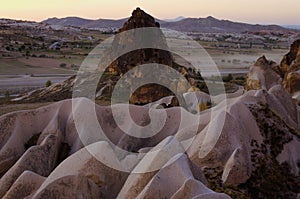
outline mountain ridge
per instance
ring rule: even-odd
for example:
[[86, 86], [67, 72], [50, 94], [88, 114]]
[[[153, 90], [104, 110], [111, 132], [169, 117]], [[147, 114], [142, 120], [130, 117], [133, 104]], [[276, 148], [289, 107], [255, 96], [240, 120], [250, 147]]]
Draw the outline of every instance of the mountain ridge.
[[[181, 20], [172, 21], [168, 20], [168, 21], [157, 19], [155, 20], [160, 23], [162, 28], [167, 28], [179, 31], [190, 32], [242, 32], [271, 31], [281, 31], [285, 32], [290, 31], [296, 31], [279, 25], [269, 25], [251, 24], [243, 22], [236, 22], [228, 20], [223, 19], [219, 19], [209, 16], [205, 18], [181, 18]], [[46, 23], [52, 25], [71, 26], [87, 28], [94, 29], [101, 29], [106, 28], [117, 29], [121, 28], [123, 24], [128, 18], [118, 19], [97, 19], [95, 20], [76, 17], [68, 17], [64, 18], [50, 18], [41, 22]]]

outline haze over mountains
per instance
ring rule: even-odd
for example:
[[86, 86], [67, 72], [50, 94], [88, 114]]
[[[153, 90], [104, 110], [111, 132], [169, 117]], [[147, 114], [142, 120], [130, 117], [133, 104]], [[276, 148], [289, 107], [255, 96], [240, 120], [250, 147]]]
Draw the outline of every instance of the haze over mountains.
[[291, 29], [300, 30], [300, 25], [284, 25], [283, 27]]
[[[242, 32], [271, 31], [289, 31], [291, 30], [277, 25], [262, 25], [256, 24], [256, 25], [226, 20], [220, 20], [210, 16], [205, 18], [188, 18], [180, 17], [175, 19], [163, 20], [155, 19], [160, 23], [162, 28], [167, 28], [179, 31], [190, 32], [234, 32], [238, 33]], [[67, 26], [71, 26], [87, 28], [92, 29], [119, 29], [124, 23], [128, 18], [115, 20], [111, 19], [99, 19], [95, 20], [85, 19], [77, 17], [67, 17], [65, 18], [50, 18], [42, 22], [52, 25]]]

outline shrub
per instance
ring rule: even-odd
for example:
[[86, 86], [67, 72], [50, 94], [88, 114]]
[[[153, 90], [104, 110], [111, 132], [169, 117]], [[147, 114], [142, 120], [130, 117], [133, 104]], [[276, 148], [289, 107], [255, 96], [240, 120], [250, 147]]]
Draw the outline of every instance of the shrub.
[[50, 87], [52, 84], [52, 83], [49, 79], [45, 84], [46, 87]]
[[25, 54], [27, 57], [30, 56], [30, 51], [26, 51], [26, 54]]
[[247, 79], [245, 77], [241, 76], [237, 77], [236, 76], [236, 80], [240, 80], [245, 81]]
[[74, 64], [73, 65], [72, 63], [71, 68], [75, 70], [79, 69], [79, 66]]
[[8, 99], [10, 98], [10, 92], [7, 90], [5, 93], [5, 98]]
[[65, 68], [67, 65], [68, 64], [62, 63], [60, 65], [61, 68]]
[[228, 74], [228, 76], [224, 77], [223, 78], [224, 83], [225, 82], [229, 82], [233, 80], [233, 75], [232, 74]]

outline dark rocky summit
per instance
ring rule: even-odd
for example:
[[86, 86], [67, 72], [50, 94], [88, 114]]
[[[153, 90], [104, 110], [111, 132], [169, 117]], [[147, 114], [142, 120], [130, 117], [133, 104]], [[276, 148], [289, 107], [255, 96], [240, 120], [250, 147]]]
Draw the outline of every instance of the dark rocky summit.
[[150, 27], [160, 27], [160, 24], [157, 22], [155, 20], [152, 16], [146, 13], [142, 10], [139, 8], [138, 8], [132, 12], [132, 15], [128, 20], [123, 26], [123, 27], [119, 29], [119, 32], [122, 32], [127, 31], [132, 29]]

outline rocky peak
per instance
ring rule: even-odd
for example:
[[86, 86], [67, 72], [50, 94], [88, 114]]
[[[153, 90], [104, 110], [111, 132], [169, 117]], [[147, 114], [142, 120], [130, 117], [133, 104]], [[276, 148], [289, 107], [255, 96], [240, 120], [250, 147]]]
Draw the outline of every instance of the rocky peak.
[[[123, 54], [108, 67], [108, 72], [109, 72], [117, 76], [122, 76], [135, 67], [147, 64], [161, 64], [172, 68], [181, 73], [184, 67], [176, 64], [170, 52], [162, 49], [168, 49], [167, 42], [165, 36], [161, 30], [158, 22], [155, 22], [154, 18], [139, 8], [138, 8], [132, 12], [132, 15], [119, 31], [119, 34], [115, 37], [112, 46], [112, 51], [108, 52], [108, 56], [115, 54], [122, 54], [120, 52], [126, 51], [126, 49], [130, 49], [127, 54]], [[172, 91], [165, 87], [157, 84], [149, 84], [139, 87], [131, 96], [130, 102], [133, 104], [147, 104], [151, 102], [156, 101], [164, 97], [175, 95]], [[135, 75], [126, 81], [130, 82], [132, 87], [143, 78], [147, 79], [146, 75], [154, 76], [158, 79], [168, 82], [168, 77], [164, 76], [164, 74], [159, 72], [160, 68], [159, 66], [155, 66], [155, 68], [151, 67], [149, 69], [149, 73], [143, 72], [143, 74]], [[131, 49], [135, 49], [137, 43], [141, 44], [142, 43], [146, 46], [155, 46], [158, 48], [146, 48], [130, 51]], [[148, 28], [152, 27], [153, 29], [147, 31], [147, 33], [133, 29], [144, 28]], [[187, 91], [189, 89], [187, 84], [187, 87], [181, 90]], [[189, 80], [191, 76], [187, 75], [185, 79]], [[175, 85], [176, 88], [182, 88], [182, 86]], [[179, 90], [175, 90], [177, 94]]]
[[219, 21], [217, 19], [211, 16], [209, 16], [205, 19], [210, 20]]
[[284, 76], [283, 85], [293, 96], [299, 102], [300, 97], [299, 93], [300, 89], [300, 39], [298, 40], [297, 40], [291, 45], [289, 53], [286, 54], [283, 59], [280, 66], [282, 71], [285, 73]]
[[257, 66], [271, 66], [276, 64], [277, 65], [274, 61], [270, 60], [268, 60], [265, 56], [264, 54], [263, 56], [258, 59], [254, 65]]
[[299, 62], [300, 56], [300, 39], [299, 39], [295, 41], [294, 41], [290, 48], [290, 49], [289, 53], [286, 54], [281, 62], [281, 68], [283, 72], [287, 72], [292, 69], [291, 65], [293, 65], [293, 62]]
[[265, 56], [260, 57], [256, 62], [251, 68], [247, 76], [246, 90], [255, 90], [263, 88], [268, 90], [275, 85], [280, 84], [292, 95], [295, 100], [299, 103], [300, 97], [300, 40], [296, 40], [291, 46], [290, 51], [283, 58], [279, 66], [277, 63], [267, 59]]
[[[168, 49], [166, 39], [163, 33], [159, 28], [159, 23], [155, 22], [154, 18], [139, 8], [136, 8], [132, 13], [132, 15], [118, 32], [123, 34], [118, 34], [114, 39], [112, 46], [112, 50], [108, 52], [108, 56], [116, 54], [122, 54], [109, 68], [111, 72], [117, 75], [121, 75], [125, 73], [136, 66], [144, 64], [155, 63], [163, 64], [172, 67], [173, 59], [171, 53], [169, 52], [157, 49], [141, 49], [135, 50], [127, 54], [122, 53], [128, 49], [128, 51], [136, 48], [138, 42], [139, 44], [143, 43], [146, 47], [149, 43], [152, 44], [157, 44], [153, 46], [162, 46], [166, 49]], [[134, 31], [129, 31], [140, 28], [146, 28], [149, 27], [157, 28], [154, 30], [150, 30], [145, 34], [141, 33], [133, 34]], [[128, 30], [128, 35], [126, 32]]]
[[255, 90], [264, 89], [268, 90], [269, 89], [275, 85], [280, 84], [281, 80], [282, 81], [281, 77], [281, 73], [282, 73], [277, 63], [273, 61], [269, 60], [264, 56], [261, 56], [256, 62], [250, 69], [249, 73], [247, 74], [247, 78], [246, 87], [245, 85], [246, 90]]
[[291, 64], [293, 60], [294, 61], [297, 57], [298, 55], [299, 57], [300, 43], [300, 39], [295, 41], [294, 41], [292, 45], [291, 46], [290, 51], [287, 55], [287, 64]]
[[154, 21], [156, 20], [150, 15], [145, 12], [139, 8], [137, 8], [132, 12], [132, 16], [129, 19], [123, 26], [119, 31], [120, 32], [137, 28], [150, 27], [160, 27], [160, 23]]

